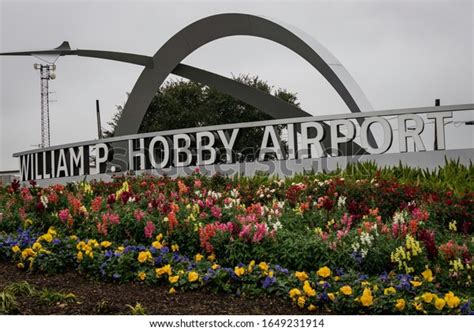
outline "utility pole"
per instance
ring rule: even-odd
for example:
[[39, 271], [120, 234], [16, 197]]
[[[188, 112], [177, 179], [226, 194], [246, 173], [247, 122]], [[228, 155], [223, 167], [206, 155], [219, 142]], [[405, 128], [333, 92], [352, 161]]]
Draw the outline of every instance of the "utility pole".
[[38, 70], [40, 71], [41, 93], [41, 148], [50, 147], [50, 127], [49, 104], [49, 80], [57, 78], [54, 72], [56, 68], [55, 64], [49, 64], [45, 65], [39, 64], [34, 64], [34, 69]]
[[97, 123], [98, 135], [98, 139], [102, 139], [103, 137], [101, 123], [100, 108], [99, 104], [99, 100], [96, 100], [96, 109]]
[[[434, 149], [435, 151], [438, 150], [438, 146], [437, 133], [437, 126], [435, 122], [434, 127]], [[439, 107], [440, 105], [440, 99], [435, 99], [435, 107]]]

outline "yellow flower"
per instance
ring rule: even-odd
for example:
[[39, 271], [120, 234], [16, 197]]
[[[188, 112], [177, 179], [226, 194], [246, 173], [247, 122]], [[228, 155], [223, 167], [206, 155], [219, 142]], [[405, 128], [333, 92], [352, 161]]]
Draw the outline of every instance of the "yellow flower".
[[444, 307], [446, 303], [446, 301], [444, 299], [438, 298], [435, 301], [434, 306], [435, 304], [436, 309], [441, 311]]
[[68, 237], [70, 238], [70, 239], [74, 241], [78, 239], [79, 238], [75, 235], [72, 235]]
[[107, 241], [102, 241], [100, 244], [101, 247], [106, 248], [110, 247], [112, 244], [111, 242]]
[[148, 261], [153, 259], [151, 253], [148, 251], [141, 251], [138, 256], [138, 258], [137, 258], [140, 263], [144, 263]]
[[250, 262], [247, 269], [249, 274], [250, 273], [252, 272], [255, 265], [255, 260], [254, 260], [250, 261]]
[[234, 269], [234, 273], [237, 275], [235, 276], [242, 277], [240, 276], [244, 275], [245, 271], [245, 268], [241, 267], [235, 267]]
[[146, 277], [146, 273], [142, 271], [143, 272], [139, 272], [138, 274], [138, 278], [142, 281], [144, 281]]
[[297, 303], [300, 308], [304, 308], [305, 304], [305, 297], [301, 296], [298, 299]]
[[329, 299], [332, 301], [336, 300], [335, 299], [335, 294], [331, 292], [330, 292], [327, 294]]
[[423, 300], [423, 301], [427, 303], [431, 303], [433, 301], [434, 297], [432, 293], [426, 292], [422, 294], [421, 297]]
[[160, 242], [163, 238], [163, 234], [162, 233], [158, 234], [155, 238], [156, 240]]
[[31, 256], [35, 256], [37, 254], [30, 248], [25, 248], [27, 249], [23, 250], [21, 254], [23, 259], [25, 259]]
[[340, 280], [340, 276], [335, 276], [334, 278], [334, 282], [335, 280], [336, 282]]
[[297, 288], [294, 288], [290, 290], [289, 293], [290, 298], [295, 298], [293, 297], [299, 296], [301, 295], [301, 291]]
[[169, 293], [169, 294], [173, 294], [177, 292], [176, 291], [175, 288], [170, 288]]
[[179, 280], [180, 276], [178, 275], [174, 276], [169, 276], [168, 279], [171, 284], [173, 284], [177, 282]]
[[171, 276], [172, 272], [170, 264], [168, 264], [160, 268], [156, 268], [155, 271], [156, 277], [158, 277], [158, 278], [165, 274], [168, 274], [168, 276]]
[[365, 288], [361, 297], [360, 298], [360, 302], [361, 302], [363, 306], [367, 307], [372, 305], [373, 303], [373, 298], [371, 290], [369, 288]]
[[153, 242], [152, 243], [152, 247], [153, 247], [159, 250], [160, 249], [164, 246], [159, 242], [161, 241], [155, 241]]
[[331, 272], [331, 270], [327, 267], [325, 266], [321, 268], [317, 271], [317, 275], [321, 277], [324, 277], [325, 278], [330, 276]]
[[347, 296], [353, 295], [352, 294], [353, 292], [351, 287], [347, 285], [340, 287], [340, 292]]
[[396, 289], [393, 287], [387, 287], [389, 288], [385, 288], [384, 291], [384, 295], [390, 295], [396, 293]]
[[308, 306], [308, 310], [311, 311], [315, 311], [317, 308], [315, 305], [311, 304]]
[[396, 301], [395, 308], [400, 311], [403, 311], [405, 309], [406, 303], [404, 299], [402, 297], [401, 299], [397, 299]]
[[89, 241], [88, 239], [88, 244], [91, 246], [96, 247], [94, 248], [99, 247], [99, 245], [98, 241], [94, 239], [90, 239]]
[[50, 234], [51, 236], [55, 236], [57, 233], [54, 227], [50, 227], [47, 232], [47, 234]]
[[82, 261], [83, 259], [83, 253], [82, 252], [78, 252], [77, 255], [77, 259], [78, 261]]
[[52, 234], [48, 232], [49, 233], [43, 234], [45, 235], [40, 236], [40, 239], [45, 241], [49, 243], [53, 240], [53, 238]]
[[21, 250], [19, 246], [17, 245], [16, 245], [11, 248], [14, 253], [17, 253]]
[[419, 311], [423, 311], [423, 304], [419, 302], [414, 302], [413, 304], [416, 310]]
[[454, 220], [450, 222], [449, 225], [449, 230], [453, 231], [454, 232], [458, 231], [457, 230], [457, 226], [456, 222], [457, 224], [456, 220]]
[[91, 259], [93, 259], [94, 255], [92, 251], [86, 251], [87, 256]]
[[177, 244], [173, 244], [171, 247], [172, 251], [175, 252], [179, 251], [179, 245]]
[[311, 297], [316, 296], [316, 292], [311, 286], [309, 282], [309, 281], [305, 280], [304, 283], [303, 289], [305, 294]]
[[219, 268], [219, 264], [214, 263], [211, 267], [214, 271], [215, 270]]
[[259, 264], [259, 268], [264, 271], [268, 271], [269, 267], [267, 263], [263, 262], [260, 262]]
[[299, 280], [301, 281], [305, 281], [309, 278], [306, 272], [303, 271], [303, 272], [296, 271], [295, 273], [295, 277]]
[[453, 292], [449, 291], [445, 296], [444, 299], [449, 308], [455, 308], [460, 305], [460, 301], [459, 297], [455, 296]]
[[32, 247], [34, 249], [32, 250], [39, 251], [42, 247], [42, 246], [39, 242], [35, 242]]
[[414, 281], [410, 281], [410, 282], [414, 287], [418, 287], [422, 285], [422, 282], [420, 281], [412, 280]]
[[423, 272], [422, 273], [423, 279], [428, 282], [432, 282], [433, 280], [433, 274], [431, 270], [431, 269], [427, 268], [429, 269], [427, 269]]
[[24, 264], [22, 263], [18, 263], [17, 266], [17, 268], [22, 269], [24, 269]]
[[25, 226], [27, 226], [27, 227], [33, 224], [33, 221], [30, 219], [26, 219], [24, 222]]
[[[207, 259], [207, 260], [211, 262], [215, 261], [216, 257], [214, 254], [212, 254], [208, 256]], [[255, 262], [254, 263], [255, 265]]]
[[200, 275], [196, 272], [192, 271], [190, 273], [189, 271], [188, 278], [189, 282], [194, 282], [198, 280], [199, 276]]
[[198, 253], [198, 254], [195, 255], [195, 260], [196, 262], [200, 262], [204, 257], [204, 256]]

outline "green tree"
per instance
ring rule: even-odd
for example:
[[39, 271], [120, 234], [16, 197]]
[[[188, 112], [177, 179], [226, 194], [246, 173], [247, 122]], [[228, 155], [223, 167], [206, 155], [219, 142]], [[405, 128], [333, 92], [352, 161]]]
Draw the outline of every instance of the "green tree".
[[[139, 130], [140, 133], [195, 127], [243, 122], [271, 120], [271, 116], [245, 103], [217, 90], [195, 82], [180, 80], [166, 82], [157, 92], [148, 108]], [[239, 159], [248, 161], [254, 159], [263, 135], [263, 128], [246, 129], [237, 139], [234, 150], [241, 154]], [[275, 88], [259, 78], [246, 75], [241, 75], [232, 79], [263, 91], [299, 107], [296, 94], [281, 88]], [[105, 135], [112, 136], [121, 114], [122, 108], [118, 106], [118, 110], [109, 124], [112, 128]]]

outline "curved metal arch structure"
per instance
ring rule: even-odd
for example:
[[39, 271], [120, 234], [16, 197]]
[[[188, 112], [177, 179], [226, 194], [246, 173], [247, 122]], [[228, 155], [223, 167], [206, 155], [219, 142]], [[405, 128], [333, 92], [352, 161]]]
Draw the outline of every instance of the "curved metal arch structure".
[[[145, 67], [129, 96], [116, 129], [116, 135], [132, 134], [137, 132], [150, 102], [158, 89], [170, 73], [179, 65], [181, 61], [194, 51], [202, 46], [215, 40], [230, 36], [243, 35], [259, 37], [281, 44], [298, 54], [318, 70], [335, 89], [352, 112], [368, 111], [373, 110], [364, 94], [358, 85], [338, 60], [321, 44], [301, 31], [288, 25], [278, 24], [263, 17], [245, 14], [221, 14], [207, 17], [190, 24], [172, 37], [159, 49], [153, 57], [153, 66]], [[297, 117], [295, 113], [287, 115], [289, 117]], [[372, 139], [372, 144], [376, 142]]]
[[[166, 78], [171, 73], [211, 87], [230, 95], [276, 118], [286, 118], [310, 116], [312, 115], [269, 94], [236, 81], [205, 70], [180, 63], [183, 59], [201, 46], [221, 38], [239, 35], [245, 35], [264, 38], [283, 45], [302, 57], [323, 75], [345, 102], [351, 112], [370, 111], [372, 107], [358, 85], [338, 60], [320, 43], [297, 28], [281, 23], [277, 23], [263, 17], [244, 14], [220, 14], [202, 19], [189, 25], [177, 33], [162, 46], [153, 57], [128, 53], [98, 50], [71, 49], [68, 42], [63, 42], [59, 47], [49, 50], [0, 53], [0, 55], [42, 55], [53, 54], [61, 56], [73, 55], [111, 60], [140, 65], [145, 67], [134, 87], [125, 106], [120, 120], [115, 132], [116, 136], [138, 133], [143, 118], [154, 95]], [[352, 140], [346, 148], [349, 153], [366, 154], [365, 150]], [[330, 137], [326, 136], [323, 142], [324, 148], [331, 148]], [[368, 138], [371, 145], [377, 147], [376, 142], [370, 130]]]

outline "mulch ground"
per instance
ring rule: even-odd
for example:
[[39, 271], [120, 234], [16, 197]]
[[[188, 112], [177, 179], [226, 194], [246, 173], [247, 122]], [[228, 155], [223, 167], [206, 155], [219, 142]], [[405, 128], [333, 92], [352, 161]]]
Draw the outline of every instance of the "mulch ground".
[[168, 293], [169, 288], [164, 286], [150, 286], [134, 282], [125, 284], [105, 283], [89, 279], [76, 273], [70, 272], [55, 275], [31, 274], [20, 270], [10, 263], [0, 262], [0, 291], [11, 283], [25, 280], [39, 289], [46, 289], [76, 294], [76, 302], [56, 304], [51, 305], [40, 303], [36, 297], [18, 297], [19, 309], [19, 314], [49, 315], [53, 314], [70, 315], [79, 314], [83, 315], [90, 314], [130, 314], [130, 309], [127, 305], [134, 305], [139, 302], [146, 310], [146, 314], [161, 315], [197, 315], [208, 314], [259, 315], [263, 314], [286, 315], [301, 314], [306, 313], [292, 306], [290, 302], [277, 298], [265, 297], [251, 298], [226, 294], [218, 294], [203, 290], [179, 292], [172, 294]]

